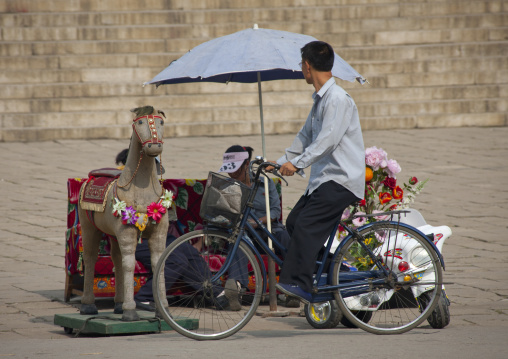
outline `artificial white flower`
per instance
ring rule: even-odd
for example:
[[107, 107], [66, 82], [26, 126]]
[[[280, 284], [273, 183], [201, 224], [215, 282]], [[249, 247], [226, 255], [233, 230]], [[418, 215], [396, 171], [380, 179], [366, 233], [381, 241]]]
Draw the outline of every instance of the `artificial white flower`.
[[115, 213], [115, 212], [120, 214], [121, 213], [126, 209], [126, 203], [123, 201], [118, 200], [118, 198], [115, 198], [115, 202], [116, 201], [113, 205], [113, 209], [112, 212]]
[[165, 190], [164, 194], [161, 197], [162, 200], [161, 205], [165, 207], [165, 208], [169, 208], [171, 205], [173, 201], [173, 195], [174, 195], [172, 191]]

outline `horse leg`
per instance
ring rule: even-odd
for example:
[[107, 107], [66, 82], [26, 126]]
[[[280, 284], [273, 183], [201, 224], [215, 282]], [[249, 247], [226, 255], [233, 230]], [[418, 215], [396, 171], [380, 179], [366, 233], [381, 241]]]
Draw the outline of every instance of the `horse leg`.
[[130, 231], [131, 235], [125, 232], [120, 236], [117, 237], [121, 255], [123, 277], [122, 285], [123, 283], [123, 310], [122, 321], [136, 321], [140, 319], [135, 309], [136, 305], [134, 299], [134, 284], [133, 286], [134, 279], [135, 257], [135, 251], [137, 243], [137, 236]]
[[115, 304], [114, 309], [114, 314], [123, 314], [124, 291], [124, 277], [123, 273], [122, 260], [119, 246], [117, 240], [111, 240], [110, 243], [111, 253], [111, 257], [114, 265], [115, 271], [115, 295], [114, 300]]
[[[166, 246], [167, 228], [164, 224], [160, 223], [158, 227], [166, 229], [162, 231], [160, 230], [155, 233], [150, 237], [149, 242], [150, 255], [151, 259], [152, 272], [155, 276], [155, 272], [156, 266]], [[168, 309], [168, 303], [166, 294], [166, 290], [164, 274], [164, 269], [159, 274], [159, 288], [156, 289], [159, 291], [159, 298], [161, 298], [162, 304], [164, 308]]]
[[95, 315], [99, 313], [95, 304], [95, 297], [93, 291], [94, 282], [95, 266], [98, 256], [100, 237], [101, 239], [101, 233], [86, 222], [88, 221], [83, 221], [82, 226], [83, 263], [84, 267], [84, 286], [83, 295], [81, 301], [80, 314], [85, 315]]

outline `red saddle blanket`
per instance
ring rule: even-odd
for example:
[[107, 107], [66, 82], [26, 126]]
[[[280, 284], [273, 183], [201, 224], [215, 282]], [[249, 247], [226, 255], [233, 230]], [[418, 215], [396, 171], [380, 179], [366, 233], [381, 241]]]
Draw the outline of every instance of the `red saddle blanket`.
[[91, 210], [99, 212], [103, 212], [105, 208], [107, 196], [112, 184], [120, 174], [120, 170], [108, 168], [96, 170], [90, 172], [88, 180], [83, 185], [80, 196], [80, 204], [83, 209], [87, 210]]

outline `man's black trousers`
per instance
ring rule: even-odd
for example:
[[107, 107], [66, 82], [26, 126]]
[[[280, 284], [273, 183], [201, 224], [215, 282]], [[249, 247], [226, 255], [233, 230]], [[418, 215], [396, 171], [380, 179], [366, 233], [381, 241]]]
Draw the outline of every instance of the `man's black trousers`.
[[308, 292], [312, 291], [314, 270], [318, 254], [327, 240], [334, 226], [341, 217], [344, 210], [358, 199], [355, 195], [338, 183], [330, 181], [321, 185], [309, 195], [303, 195], [289, 214], [286, 223], [287, 230], [291, 236], [291, 242], [281, 270], [279, 281], [281, 283], [298, 285], [302, 289]]

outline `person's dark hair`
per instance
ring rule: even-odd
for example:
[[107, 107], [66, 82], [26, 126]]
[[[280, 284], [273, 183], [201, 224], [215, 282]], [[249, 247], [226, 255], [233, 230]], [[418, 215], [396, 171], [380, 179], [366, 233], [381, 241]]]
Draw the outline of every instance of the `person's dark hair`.
[[332, 47], [328, 43], [321, 41], [315, 41], [308, 43], [303, 47], [301, 49], [301, 53], [302, 61], [308, 61], [309, 63], [315, 70], [325, 72], [331, 71], [334, 63], [334, 52]]
[[124, 166], [126, 163], [126, 162], [128, 154], [128, 149], [125, 149], [123, 150], [117, 154], [115, 161], [117, 165], [123, 164]]
[[233, 145], [226, 150], [225, 153], [236, 152], [248, 152], [248, 159], [247, 159], [242, 163], [242, 167], [245, 163], [249, 164], [252, 157], [252, 154], [254, 150], [252, 147], [247, 146]]

